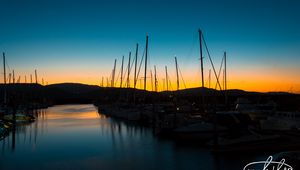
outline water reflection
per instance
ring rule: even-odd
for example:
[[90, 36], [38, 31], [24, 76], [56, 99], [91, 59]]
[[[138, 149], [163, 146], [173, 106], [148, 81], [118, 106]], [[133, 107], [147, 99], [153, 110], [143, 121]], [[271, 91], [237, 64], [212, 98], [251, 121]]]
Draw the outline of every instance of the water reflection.
[[35, 122], [14, 127], [15, 129], [4, 140], [0, 141], [1, 149], [0, 169], [103, 169], [204, 169], [223, 169], [235, 167], [242, 167], [246, 161], [254, 161], [254, 158], [240, 160], [239, 156], [233, 157], [231, 161], [225, 161], [231, 157], [216, 157], [207, 150], [193, 147], [181, 147], [172, 141], [159, 139], [153, 136], [151, 129], [130, 124], [107, 117], [97, 112], [97, 109], [92, 105], [61, 105], [42, 110], [38, 110], [33, 113], [37, 118]]

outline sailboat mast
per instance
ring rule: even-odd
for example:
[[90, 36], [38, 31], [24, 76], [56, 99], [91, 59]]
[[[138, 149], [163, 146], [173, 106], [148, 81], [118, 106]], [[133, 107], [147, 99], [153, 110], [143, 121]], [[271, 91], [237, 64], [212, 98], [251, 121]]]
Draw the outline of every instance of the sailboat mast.
[[157, 93], [157, 77], [156, 70], [156, 66], [154, 66], [154, 79], [155, 83], [154, 81], [155, 85], [155, 90]]
[[113, 83], [112, 80], [113, 82], [114, 69], [111, 70], [110, 82], [110, 86], [111, 88]]
[[225, 50], [224, 55], [224, 80], [225, 86], [224, 84], [225, 94], [225, 104], [226, 106], [228, 102], [227, 89], [227, 54]]
[[124, 58], [124, 54], [122, 57], [121, 71], [121, 77], [120, 84], [120, 88], [122, 88], [123, 78], [123, 70]]
[[[38, 84], [38, 83], [37, 70], [35, 68], [35, 76], [36, 84]], [[13, 78], [14, 76], [14, 71], [13, 73]], [[14, 81], [14, 78], [13, 79]]]
[[150, 72], [151, 86], [151, 91], [153, 91], [153, 77], [152, 70], [150, 68]]
[[134, 83], [133, 81], [134, 85], [134, 96], [133, 94], [134, 99], [134, 103], [136, 103], [136, 91], [137, 77], [137, 65], [138, 53], [138, 49], [139, 45], [137, 42], [136, 47], [135, 58], [134, 62], [135, 60], [134, 73]]
[[179, 78], [178, 69], [177, 58], [175, 55], [175, 63], [176, 69], [177, 83], [177, 90], [179, 90]]
[[6, 63], [5, 58], [5, 54], [3, 51], [3, 60], [4, 74], [4, 84], [6, 84]]
[[127, 88], [131, 87], [130, 86], [130, 68], [131, 56], [131, 52], [129, 52], [129, 56], [128, 65], [128, 69], [127, 74], [128, 72], [127, 79]]
[[147, 65], [148, 51], [148, 34], [146, 37], [146, 45], [145, 60], [145, 64], [144, 79], [144, 90], [146, 90], [147, 86], [146, 82], [147, 84]]
[[165, 77], [166, 81], [166, 89], [168, 92], [168, 86], [169, 82], [168, 84], [168, 79], [167, 66], [165, 66], [165, 73], [166, 79]]
[[200, 50], [200, 57], [201, 71], [202, 88], [204, 87], [204, 79], [203, 66], [203, 62], [202, 47], [202, 32], [199, 28], [198, 33], [199, 31], [199, 36]]
[[6, 64], [5, 66], [6, 63], [5, 58], [5, 54], [3, 51], [3, 60], [4, 74], [4, 104], [6, 104]]
[[135, 65], [134, 74], [134, 89], [136, 88], [137, 76], [137, 72], [136, 74], [137, 69], [137, 65], [138, 51], [138, 42], [136, 45], [135, 61]]
[[225, 50], [224, 55], [224, 81], [225, 83], [224, 90], [227, 90], [227, 66], [226, 61], [227, 63], [226, 59], [227, 61], [227, 55]]
[[163, 90], [165, 90], [165, 79], [162, 79], [163, 83]]
[[117, 62], [116, 58], [114, 62], [114, 67], [112, 73], [111, 87], [114, 87], [115, 71], [116, 67], [116, 60]]
[[13, 69], [13, 84], [15, 84], [15, 74]]
[[211, 86], [211, 69], [209, 69], [209, 89]]
[[8, 83], [11, 84], [11, 73], [9, 73]]

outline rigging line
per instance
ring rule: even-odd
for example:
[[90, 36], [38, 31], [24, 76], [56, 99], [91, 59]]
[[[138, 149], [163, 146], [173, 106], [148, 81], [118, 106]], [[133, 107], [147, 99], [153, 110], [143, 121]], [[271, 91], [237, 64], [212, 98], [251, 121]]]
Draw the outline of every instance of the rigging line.
[[131, 73], [131, 71], [133, 67], [135, 60], [135, 56], [132, 58], [134, 58], [130, 66], [129, 72]]
[[[151, 58], [152, 57], [148, 57], [150, 56], [149, 47], [148, 49], [148, 55], [147, 65], [149, 65], [151, 69]], [[148, 70], [148, 72], [149, 72], [149, 71]]]
[[205, 81], [205, 86], [207, 86], [208, 88], [209, 84], [209, 77], [208, 77], [205, 79], [206, 83]]
[[125, 75], [127, 74], [128, 70], [128, 65], [127, 65], [124, 71], [122, 72], [124, 72], [122, 76], [123, 76], [123, 80], [125, 81], [122, 82], [122, 86], [124, 82], [125, 84], [123, 85], [127, 86], [126, 81], [127, 83], [127, 79], [124, 78], [126, 78]]
[[[223, 55], [221, 63], [218, 74], [218, 78], [220, 78], [220, 75], [222, 68], [224, 60], [224, 56]], [[216, 82], [215, 89], [217, 88], [217, 84]]]
[[170, 91], [172, 91], [173, 90], [171, 80], [170, 80], [168, 75], [169, 85]]
[[179, 72], [184, 85], [185, 90], [186, 89], [186, 85], [182, 75], [180, 67], [178, 65]]
[[[210, 76], [207, 76], [207, 77], [205, 85], [210, 88], [212, 87], [209, 85], [211, 85], [210, 80], [211, 82]], [[210, 69], [209, 69], [210, 71], [212, 70]]]
[[169, 80], [169, 75], [166, 71], [166, 79], [165, 77], [166, 87], [165, 85], [167, 92], [169, 89], [169, 84], [170, 78]]
[[120, 69], [116, 79], [115, 81], [116, 83], [114, 84], [117, 84], [119, 78], [121, 73], [121, 69]]
[[[128, 72], [128, 64], [125, 68], [124, 72], [123, 70], [123, 75], [122, 76], [124, 81], [122, 82], [121, 86], [123, 86], [123, 82], [125, 86], [127, 86], [126, 81], [127, 83], [127, 79], [125, 79], [127, 76], [126, 75]], [[125, 63], [125, 65], [126, 65], [126, 64]], [[129, 70], [129, 72], [130, 72], [130, 71]], [[126, 76], [126, 77], [125, 77], [125, 76]]]
[[143, 52], [143, 53], [139, 66], [138, 74], [137, 75], [137, 79], [138, 77], [141, 69], [141, 65], [142, 66], [145, 54], [145, 48]]
[[216, 78], [217, 80], [217, 82], [219, 86], [220, 90], [222, 90], [219, 80], [217, 76], [217, 74], [213, 63], [211, 58], [210, 53], [207, 46], [206, 42], [204, 38], [204, 35], [202, 34], [204, 44], [206, 48], [207, 53], [211, 64]]
[[[144, 51], [139, 65], [139, 69], [138, 70], [136, 79], [138, 80], [141, 68], [144, 58], [145, 54], [145, 48]], [[135, 86], [137, 82], [136, 80], [135, 84]]]
[[8, 64], [7, 59], [5, 59], [6, 66], [8, 67], [9, 72], [11, 72], [11, 70]]
[[168, 82], [165, 82], [169, 84], [167, 85], [170, 89], [167, 90], [172, 91], [173, 89], [171, 84], [172, 84], [168, 73], [167, 76], [167, 78]]
[[[127, 87], [128, 86], [130, 88], [128, 85], [129, 83], [130, 85], [130, 79], [131, 67], [130, 66], [133, 66], [131, 65], [133, 64], [129, 63], [129, 67], [128, 68], [128, 64], [125, 71], [125, 73], [126, 77], [123, 78], [126, 78], [125, 85], [126, 89]], [[130, 62], [131, 56], [131, 52], [129, 52], [129, 61]], [[127, 72], [127, 76], [126, 74]]]
[[[111, 72], [108, 79], [109, 80], [108, 85], [110, 81], [111, 82], [112, 76], [112, 72]], [[111, 83], [110, 84], [111, 87]]]

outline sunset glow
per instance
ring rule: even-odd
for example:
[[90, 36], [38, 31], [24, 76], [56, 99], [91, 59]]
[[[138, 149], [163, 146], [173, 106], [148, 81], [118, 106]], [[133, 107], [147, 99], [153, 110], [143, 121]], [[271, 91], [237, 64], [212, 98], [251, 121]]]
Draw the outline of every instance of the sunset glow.
[[[149, 56], [147, 78], [149, 84], [147, 89], [152, 91], [150, 70], [152, 71], [154, 80], [154, 64], [157, 68], [158, 90], [166, 90], [163, 86], [165, 77], [164, 67], [167, 66], [172, 89], [176, 89], [176, 78], [174, 56], [178, 57], [178, 62], [182, 75], [180, 79], [180, 89], [185, 88], [181, 79], [185, 80], [186, 88], [199, 87], [201, 83], [199, 53], [199, 44], [197, 30], [201, 28], [217, 72], [218, 73], [224, 50], [228, 53], [228, 88], [262, 92], [273, 91], [282, 91], [300, 93], [300, 57], [299, 11], [297, 2], [291, 1], [285, 4], [271, 1], [254, 1], [242, 3], [232, 0], [233, 1], [219, 3], [190, 1], [183, 4], [178, 1], [172, 1], [172, 7], [167, 1], [163, 2], [154, 1], [150, 3], [134, 2], [104, 2], [90, 3], [49, 1], [45, 3], [34, 2], [30, 3], [20, 2], [22, 5], [7, 1], [1, 5], [0, 18], [4, 26], [0, 28], [0, 49], [7, 55], [7, 74], [15, 70], [16, 80], [20, 78], [20, 82], [30, 81], [30, 74], [34, 75], [34, 69], [38, 70], [38, 83], [50, 84], [70, 82], [98, 85], [102, 85], [103, 76], [103, 86], [107, 86], [107, 79], [110, 84], [114, 59], [117, 59], [116, 77], [120, 73], [121, 59], [125, 55], [124, 70], [127, 66], [129, 50], [132, 52], [132, 62], [134, 57], [136, 43], [139, 43], [139, 63], [145, 49], [145, 37], [149, 34]], [[208, 87], [208, 72], [212, 67], [204, 49], [204, 66], [205, 86]], [[212, 70], [211, 79], [211, 88], [215, 88], [215, 76]], [[142, 65], [138, 79], [144, 78], [144, 65]], [[131, 87], [133, 87], [133, 68], [131, 74]], [[20, 11], [12, 16], [11, 11]], [[138, 80], [137, 87], [143, 86]], [[120, 76], [116, 82], [119, 86]], [[182, 15], [176, 15], [181, 10]], [[255, 9], [255, 13], [250, 9]]]

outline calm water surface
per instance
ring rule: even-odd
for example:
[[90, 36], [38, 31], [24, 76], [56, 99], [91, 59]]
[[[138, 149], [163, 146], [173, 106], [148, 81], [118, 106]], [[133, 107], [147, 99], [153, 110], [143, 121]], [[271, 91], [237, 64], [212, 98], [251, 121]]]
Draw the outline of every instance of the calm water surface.
[[133, 125], [107, 117], [98, 112], [96, 108], [92, 105], [59, 105], [43, 110], [37, 111], [38, 118], [34, 123], [17, 127], [16, 131], [0, 142], [0, 169], [189, 169], [241, 169], [246, 164], [259, 158], [252, 156], [230, 155], [216, 156], [212, 154], [207, 150], [192, 146], [180, 145], [171, 140], [164, 140], [153, 136], [151, 129]]

